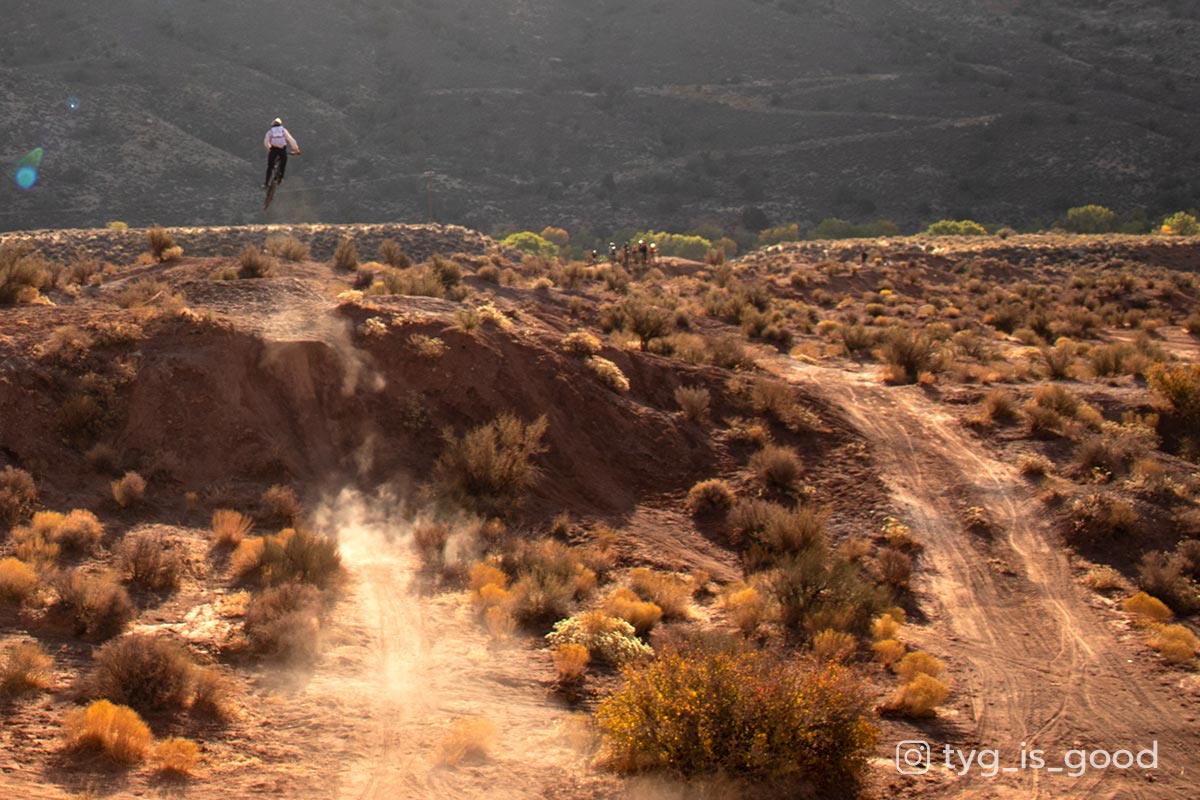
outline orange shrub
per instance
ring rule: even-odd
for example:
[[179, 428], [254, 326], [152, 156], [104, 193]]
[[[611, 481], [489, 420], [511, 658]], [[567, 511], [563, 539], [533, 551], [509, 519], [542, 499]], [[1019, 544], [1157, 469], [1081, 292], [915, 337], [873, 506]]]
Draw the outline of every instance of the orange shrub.
[[219, 509], [213, 512], [211, 527], [215, 543], [220, 546], [236, 546], [242, 542], [252, 529], [253, 523], [250, 518], [234, 510], [226, 509]]
[[112, 760], [123, 763], [134, 763], [143, 759], [153, 740], [150, 729], [132, 709], [103, 700], [99, 700], [82, 709], [72, 712], [66, 719], [66, 731], [69, 744], [74, 748], [99, 750]]
[[32, 595], [37, 588], [38, 578], [34, 569], [24, 562], [12, 557], [0, 560], [0, 601], [16, 605], [24, 604]]
[[573, 683], [582, 680], [591, 657], [588, 650], [584, 645], [571, 643], [555, 647], [552, 651], [552, 657], [557, 673], [557, 678], [560, 683]]
[[153, 758], [157, 765], [159, 771], [169, 773], [186, 776], [192, 774], [199, 759], [199, 745], [191, 740], [179, 737], [171, 737], [160, 742], [154, 747]]

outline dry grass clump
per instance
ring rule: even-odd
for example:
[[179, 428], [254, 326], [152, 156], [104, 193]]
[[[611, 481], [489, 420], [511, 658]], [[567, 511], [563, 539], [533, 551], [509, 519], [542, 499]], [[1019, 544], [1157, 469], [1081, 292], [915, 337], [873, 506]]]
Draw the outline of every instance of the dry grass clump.
[[1039, 454], [1023, 454], [1019, 459], [1018, 464], [1018, 468], [1023, 475], [1039, 477], [1054, 473], [1054, 465], [1051, 460]]
[[336, 247], [332, 262], [333, 266], [336, 270], [347, 272], [353, 271], [357, 268], [359, 261], [357, 250], [352, 238], [343, 238]]
[[1092, 493], [1073, 500], [1070, 508], [1068, 520], [1069, 525], [1068, 536], [1073, 542], [1094, 543], [1110, 541], [1116, 536], [1132, 534], [1136, 531], [1138, 523], [1138, 515], [1132, 502], [1125, 498], [1099, 493]]
[[906, 384], [916, 383], [922, 375], [937, 373], [942, 367], [941, 344], [924, 332], [894, 327], [884, 334], [880, 349], [880, 356], [887, 366], [886, 379], [889, 383]]
[[55, 329], [40, 347], [39, 358], [64, 367], [70, 367], [81, 363], [87, 358], [95, 342], [92, 336], [86, 331], [74, 325], [67, 325]]
[[226, 509], [218, 509], [212, 514], [211, 529], [215, 545], [223, 547], [230, 547], [238, 545], [250, 532], [253, 526], [253, 521], [248, 517], [234, 510]]
[[757, 631], [763, 620], [767, 607], [766, 599], [758, 589], [752, 586], [741, 585], [733, 587], [724, 595], [723, 602], [726, 611], [737, 628], [745, 636], [749, 637]]
[[420, 357], [429, 360], [437, 360], [445, 354], [447, 347], [444, 341], [437, 337], [432, 337], [422, 334], [412, 334], [409, 338], [409, 342]]
[[131, 471], [125, 473], [121, 479], [112, 482], [111, 487], [113, 496], [117, 503], [123, 508], [133, 507], [140, 503], [144, 496], [147, 485], [145, 479], [136, 472]]
[[886, 547], [880, 549], [874, 558], [872, 565], [877, 578], [881, 584], [889, 587], [896, 592], [905, 592], [909, 590], [911, 577], [913, 569], [913, 562], [911, 557], [897, 549]]
[[148, 531], [126, 535], [117, 549], [117, 569], [129, 578], [131, 582], [151, 591], [162, 591], [177, 589], [185, 566], [183, 557], [176, 545], [159, 532]]
[[416, 523], [413, 528], [413, 545], [421, 559], [423, 566], [432, 572], [440, 572], [445, 566], [446, 547], [449, 542], [452, 528], [446, 523], [432, 520], [423, 520]]
[[164, 637], [147, 634], [130, 634], [108, 642], [98, 650], [95, 656], [95, 668], [88, 681], [88, 688], [92, 695], [134, 708], [140, 712], [156, 710], [182, 709], [188, 706], [192, 698], [195, 671], [199, 670], [186, 648], [180, 644]]
[[901, 642], [895, 639], [888, 638], [877, 641], [872, 644], [872, 651], [877, 661], [885, 667], [889, 668], [902, 659], [907, 651], [906, 646]]
[[23, 470], [8, 466], [0, 474], [0, 527], [7, 527], [23, 521], [30, 515], [37, 498], [36, 488], [31, 475]]
[[630, 391], [630, 384], [628, 379], [619, 367], [613, 361], [594, 355], [586, 358], [586, 363], [590, 370], [606, 385], [611, 389], [619, 393], [626, 393]]
[[23, 303], [32, 303], [39, 297], [39, 290], [54, 283], [51, 265], [38, 255], [30, 252], [32, 248], [25, 244], [0, 244], [0, 304]]
[[569, 614], [573, 601], [586, 596], [594, 589], [598, 581], [597, 574], [583, 563], [584, 550], [572, 548], [552, 539], [533, 540], [521, 540], [505, 558], [505, 569], [517, 578], [507, 600], [507, 610], [522, 622], [535, 623], [564, 618]]
[[1182, 625], [1176, 624], [1167, 625], [1161, 624], [1155, 624], [1151, 626], [1147, 640], [1149, 646], [1160, 653], [1168, 663], [1180, 665], [1189, 664], [1194, 660], [1200, 641], [1189, 629]]
[[239, 268], [238, 276], [243, 279], [254, 279], [268, 277], [271, 272], [271, 264], [267, 257], [256, 246], [248, 244], [243, 247], [238, 257]]
[[630, 623], [639, 637], [646, 638], [651, 630], [659, 623], [663, 616], [663, 610], [655, 603], [642, 601], [636, 593], [629, 589], [620, 588], [611, 593], [603, 605], [603, 611], [610, 616], [622, 619]]
[[304, 529], [288, 528], [274, 535], [244, 539], [236, 548], [230, 558], [230, 571], [237, 580], [256, 582], [264, 587], [297, 581], [323, 587], [333, 583], [341, 574], [341, 559], [336, 542], [329, 538]]
[[103, 526], [92, 512], [86, 510], [76, 509], [67, 514], [58, 526], [53, 535], [53, 539], [67, 552], [90, 552], [100, 541], [103, 535]]
[[711, 401], [711, 395], [707, 388], [699, 387], [689, 387], [681, 386], [674, 391], [674, 398], [685, 419], [696, 424], [703, 424], [708, 421]]
[[411, 258], [406, 254], [398, 243], [391, 239], [384, 239], [380, 244], [378, 251], [379, 259], [391, 267], [399, 269], [406, 269], [412, 265]]
[[87, 708], [74, 711], [68, 716], [65, 724], [68, 743], [71, 748], [98, 750], [112, 760], [120, 763], [131, 764], [142, 760], [154, 740], [149, 728], [134, 710], [105, 700], [100, 700], [90, 704]]
[[911, 682], [921, 673], [935, 678], [939, 677], [944, 670], [944, 666], [940, 660], [930, 654], [923, 651], [914, 651], [906, 654], [893, 668], [896, 673], [905, 682]]
[[28, 564], [16, 558], [8, 557], [0, 561], [0, 602], [10, 605], [23, 605], [32, 597], [38, 586], [38, 576], [35, 570]]
[[595, 715], [604, 739], [605, 761], [619, 771], [667, 770], [686, 776], [717, 772], [736, 775], [772, 777], [787, 775], [816, 786], [844, 786], [863, 773], [875, 742], [875, 730], [869, 721], [867, 694], [847, 671], [836, 665], [815, 665], [781, 661], [764, 652], [698, 644], [669, 649], [653, 661], [632, 665], [623, 671], [624, 685], [600, 704]]
[[186, 738], [178, 737], [171, 737], [157, 743], [153, 750], [153, 759], [157, 766], [158, 771], [179, 776], [189, 776], [193, 774], [199, 759], [200, 748], [196, 742]]
[[736, 495], [726, 482], [720, 479], [709, 479], [695, 484], [689, 492], [686, 501], [688, 510], [695, 514], [707, 514], [726, 512], [732, 507], [736, 499]]
[[56, 587], [60, 603], [75, 621], [77, 632], [94, 638], [108, 638], [121, 631], [136, 613], [126, 591], [111, 573], [88, 574], [78, 568], [68, 572], [59, 579]]
[[[171, 251], [176, 249], [177, 245], [171, 233], [160, 226], [155, 226], [147, 229], [146, 236], [148, 246], [155, 259], [160, 262], [173, 260]], [[175, 259], [182, 255], [182, 249], [179, 249], [178, 253], [173, 255]]]
[[279, 526], [293, 526], [297, 524], [301, 514], [301, 506], [295, 491], [290, 487], [276, 484], [265, 490], [259, 501], [259, 518], [264, 524]]
[[1162, 622], [1170, 619], [1173, 615], [1169, 607], [1159, 599], [1152, 596], [1143, 591], [1140, 591], [1122, 601], [1122, 608], [1127, 612], [1133, 614], [1137, 617], [1140, 624]]
[[820, 663], [842, 663], [849, 659], [857, 647], [857, 641], [854, 636], [848, 633], [831, 629], [826, 629], [817, 633], [813, 638], [811, 645], [813, 655]]
[[1120, 572], [1109, 566], [1101, 565], [1090, 568], [1083, 579], [1085, 584], [1094, 591], [1105, 592], [1118, 590], [1129, 591], [1129, 583]]
[[654, 603], [661, 608], [663, 617], [667, 619], [682, 619], [688, 616], [692, 591], [692, 586], [687, 579], [679, 575], [662, 573], [646, 568], [635, 568], [629, 572], [629, 581], [631, 589], [644, 599]]
[[903, 621], [895, 617], [890, 611], [879, 616], [872, 621], [871, 630], [872, 637], [877, 641], [882, 640], [894, 639], [899, 632]]
[[495, 745], [500, 732], [495, 723], [484, 717], [457, 719], [438, 746], [437, 760], [440, 765], [450, 767], [456, 766], [468, 759], [487, 759]]
[[53, 685], [53, 659], [38, 642], [18, 642], [7, 647], [0, 659], [0, 694], [12, 696], [50, 689]]
[[599, 338], [585, 331], [575, 331], [564, 336], [561, 342], [561, 346], [564, 352], [582, 356], [591, 356], [596, 355], [602, 350], [602, 344]]
[[582, 681], [591, 658], [588, 649], [580, 644], [569, 643], [555, 647], [551, 652], [557, 676], [557, 681], [561, 684], [575, 684]]
[[243, 627], [252, 650], [260, 654], [288, 661], [310, 662], [315, 660], [318, 654], [322, 600], [320, 591], [313, 586], [297, 583], [286, 583], [279, 586], [269, 588], [253, 596], [245, 611]]
[[1138, 570], [1138, 583], [1141, 588], [1152, 595], [1161, 599], [1169, 606], [1182, 615], [1191, 615], [1200, 609], [1200, 589], [1193, 578], [1197, 571], [1197, 565], [1182, 552], [1168, 553], [1153, 551], [1143, 555]]
[[274, 234], [267, 237], [263, 248], [269, 255], [292, 262], [298, 262], [306, 260], [311, 252], [309, 246], [293, 236], [280, 234]]
[[499, 642], [511, 638], [515, 632], [518, 624], [516, 618], [499, 606], [492, 606], [485, 611], [484, 622], [490, 638], [493, 642]]
[[999, 423], [1003, 424], [1013, 422], [1019, 418], [1020, 414], [1016, 398], [1009, 392], [1003, 389], [995, 389], [985, 394], [981, 400], [976, 420], [981, 424], [988, 425]]
[[541, 474], [532, 459], [544, 450], [542, 440], [547, 428], [546, 416], [542, 416], [527, 424], [507, 412], [491, 422], [477, 427], [460, 437], [447, 430], [443, 434], [445, 446], [434, 467], [434, 483], [448, 498], [486, 514], [497, 513], [512, 508]]
[[919, 673], [912, 680], [902, 685], [890, 701], [880, 709], [886, 713], [909, 717], [930, 717], [936, 714], [935, 709], [945, 701], [949, 695], [949, 688], [947, 684], [927, 674]]
[[766, 488], [787, 493], [793, 491], [803, 472], [803, 467], [798, 456], [791, 448], [774, 445], [766, 445], [751, 457], [749, 465], [758, 481]]

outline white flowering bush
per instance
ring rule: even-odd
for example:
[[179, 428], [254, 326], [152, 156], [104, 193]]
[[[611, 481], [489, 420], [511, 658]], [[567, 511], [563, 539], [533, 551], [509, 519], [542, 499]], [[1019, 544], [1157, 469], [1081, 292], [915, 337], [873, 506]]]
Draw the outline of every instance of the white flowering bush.
[[652, 648], [637, 638], [634, 627], [628, 621], [596, 611], [589, 611], [559, 621], [545, 638], [555, 647], [568, 644], [578, 644], [587, 648], [592, 657], [601, 659], [613, 664], [623, 664], [641, 657], [653, 655]]

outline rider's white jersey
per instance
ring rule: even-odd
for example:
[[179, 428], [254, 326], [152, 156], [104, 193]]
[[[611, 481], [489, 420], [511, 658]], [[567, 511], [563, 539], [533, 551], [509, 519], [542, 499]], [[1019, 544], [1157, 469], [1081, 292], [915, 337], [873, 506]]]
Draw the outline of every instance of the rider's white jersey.
[[277, 147], [281, 148], [288, 146], [294, 151], [299, 149], [294, 139], [286, 129], [281, 125], [270, 127], [264, 139], [264, 145], [267, 147]]

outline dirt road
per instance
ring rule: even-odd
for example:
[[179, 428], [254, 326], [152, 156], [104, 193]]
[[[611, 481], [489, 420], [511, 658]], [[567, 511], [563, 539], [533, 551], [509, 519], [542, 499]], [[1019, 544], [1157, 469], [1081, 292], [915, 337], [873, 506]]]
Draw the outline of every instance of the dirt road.
[[[778, 358], [763, 365], [837, 405], [863, 435], [906, 521], [927, 545], [922, 560], [921, 603], [930, 615], [929, 626], [908, 626], [909, 640], [945, 659], [959, 707], [916, 738], [931, 742], [935, 762], [930, 774], [912, 787], [917, 793], [948, 797], [1195, 798], [1200, 757], [1196, 699], [1177, 686], [1184, 674], [1161, 668], [1143, 646], [1123, 635], [1124, 625], [1090, 605], [1087, 593], [1074, 579], [1068, 559], [1050, 532], [1045, 510], [1013, 469], [986, 454], [980, 443], [916, 387], [886, 387], [874, 372], [854, 373]], [[1147, 749], [1158, 741], [1159, 770], [1060, 767], [1069, 749], [1113, 751]], [[961, 776], [936, 765], [945, 744], [967, 749], [999, 749], [1000, 772], [985, 778], [978, 764]], [[991, 537], [966, 531], [960, 514], [969, 506], [981, 507], [995, 526]], [[1019, 757], [1023, 746], [1045, 750], [1046, 769], [1021, 769]], [[884, 742], [882, 756], [892, 757], [896, 742]]]

